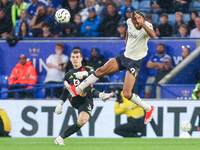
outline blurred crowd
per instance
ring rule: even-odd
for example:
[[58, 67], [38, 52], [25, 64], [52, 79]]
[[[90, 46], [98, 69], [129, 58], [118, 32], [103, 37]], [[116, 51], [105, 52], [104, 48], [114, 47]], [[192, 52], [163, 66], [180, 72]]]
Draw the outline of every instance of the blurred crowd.
[[[19, 39], [34, 37], [46, 38], [65, 37], [125, 37], [127, 28], [126, 21], [134, 10], [142, 11], [146, 18], [146, 20], [152, 23], [156, 32], [157, 37], [200, 37], [200, 24], [199, 11], [190, 8], [191, 4], [195, 1], [189, 0], [142, 0], [138, 1], [134, 0], [66, 0], [0, 0], [0, 34], [1, 38], [15, 37]], [[61, 8], [64, 8], [70, 11], [71, 17], [70, 22], [63, 24], [56, 22], [54, 15], [56, 11]], [[200, 3], [198, 0], [197, 3]], [[190, 18], [187, 16], [190, 15]]]

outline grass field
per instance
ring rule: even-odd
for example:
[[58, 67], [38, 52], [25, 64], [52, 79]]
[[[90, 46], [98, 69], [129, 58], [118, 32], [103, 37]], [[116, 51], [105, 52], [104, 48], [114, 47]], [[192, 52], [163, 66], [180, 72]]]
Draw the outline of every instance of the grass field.
[[0, 138], [0, 150], [200, 150], [200, 139], [180, 139], [176, 138], [170, 139], [156, 138], [152, 139], [142, 138], [114, 138], [116, 139], [108, 138], [71, 138], [65, 139], [65, 145], [56, 145], [53, 143], [55, 139], [53, 138]]

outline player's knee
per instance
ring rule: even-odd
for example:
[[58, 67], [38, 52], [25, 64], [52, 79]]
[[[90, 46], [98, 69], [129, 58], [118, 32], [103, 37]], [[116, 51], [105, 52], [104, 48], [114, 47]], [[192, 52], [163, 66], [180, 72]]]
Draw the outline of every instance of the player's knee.
[[132, 97], [132, 93], [124, 90], [123, 93], [125, 98], [130, 99]]
[[85, 117], [83, 118], [78, 119], [78, 123], [82, 126], [85, 125], [88, 120], [89, 119]]

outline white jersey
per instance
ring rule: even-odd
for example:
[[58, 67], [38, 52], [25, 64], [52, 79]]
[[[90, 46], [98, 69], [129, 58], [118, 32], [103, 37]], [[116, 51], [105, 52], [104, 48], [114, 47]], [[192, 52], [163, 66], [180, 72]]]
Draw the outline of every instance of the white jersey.
[[[125, 57], [129, 58], [133, 60], [137, 60], [141, 59], [147, 55], [148, 47], [147, 48], [147, 43], [149, 39], [149, 36], [143, 28], [142, 28], [139, 30], [136, 29], [131, 20], [131, 18], [130, 17], [127, 21], [128, 30], [127, 28], [128, 34], [128, 38], [126, 47], [126, 51], [124, 53]], [[145, 20], [145, 25], [149, 27], [149, 28], [153, 30], [153, 28], [152, 24], [146, 21]]]
[[[64, 71], [59, 71], [58, 69], [54, 68], [48, 68], [46, 77], [44, 83], [51, 81], [58, 82], [63, 82], [63, 80], [65, 73]], [[56, 66], [58, 66], [57, 54], [56, 56], [56, 54], [52, 54], [46, 59], [46, 63], [50, 63]], [[63, 63], [67, 63], [69, 59], [70, 58], [66, 55], [62, 54], [61, 57], [61, 59]]]

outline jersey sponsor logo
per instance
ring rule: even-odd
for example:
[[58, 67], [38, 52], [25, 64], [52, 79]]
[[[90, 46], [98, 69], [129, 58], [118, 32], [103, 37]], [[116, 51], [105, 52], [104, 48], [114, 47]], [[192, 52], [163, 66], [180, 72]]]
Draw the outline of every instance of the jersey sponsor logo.
[[129, 37], [132, 38], [137, 38], [137, 35], [135, 33], [134, 36], [131, 32], [127, 32], [129, 33]]
[[74, 78], [72, 74], [69, 79], [70, 79]]
[[77, 86], [81, 83], [80, 82], [78, 79], [73, 79], [74, 85]]

